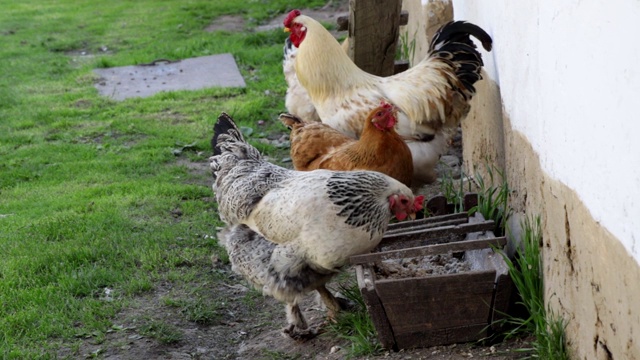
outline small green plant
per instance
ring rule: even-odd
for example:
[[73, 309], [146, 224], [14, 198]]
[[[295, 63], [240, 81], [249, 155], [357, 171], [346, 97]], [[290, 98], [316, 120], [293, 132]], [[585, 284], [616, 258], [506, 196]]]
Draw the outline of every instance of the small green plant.
[[520, 350], [530, 353], [530, 357], [551, 360], [563, 360], [568, 359], [565, 343], [565, 332], [566, 324], [565, 320], [546, 308], [544, 301], [544, 286], [542, 270], [541, 251], [540, 251], [542, 239], [540, 221], [540, 217], [534, 219], [526, 218], [522, 223], [522, 246], [517, 249], [515, 259], [511, 260], [506, 254], [502, 253], [504, 259], [509, 269], [510, 276], [521, 298], [520, 304], [526, 308], [529, 314], [528, 318], [508, 317], [502, 320], [500, 325], [507, 325], [510, 329], [504, 335], [508, 338], [524, 334], [531, 334], [535, 337], [530, 348]]
[[347, 340], [351, 342], [351, 346], [347, 351], [347, 356], [350, 357], [372, 355], [380, 352], [382, 348], [376, 337], [377, 335], [374, 324], [369, 316], [365, 305], [356, 283], [351, 286], [341, 286], [340, 291], [344, 296], [355, 304], [355, 310], [342, 312], [338, 316], [336, 323], [330, 324], [329, 330], [333, 335]]
[[171, 325], [160, 321], [153, 320], [148, 323], [144, 325], [140, 328], [140, 334], [157, 340], [163, 344], [174, 344], [182, 340], [183, 335], [178, 329]]
[[400, 46], [397, 52], [396, 56], [396, 60], [412, 60], [415, 54], [416, 48], [416, 39], [417, 29], [410, 41], [409, 39], [409, 33], [407, 29], [406, 31], [402, 32], [399, 37], [400, 41]]
[[169, 306], [181, 309], [181, 312], [187, 320], [204, 325], [213, 325], [219, 318], [218, 310], [220, 306], [216, 301], [209, 298], [205, 295], [198, 294], [198, 292], [195, 292], [190, 295], [190, 300], [177, 299], [171, 298], [165, 298], [164, 303]]
[[[451, 168], [446, 171], [444, 171], [441, 180], [440, 189], [443, 195], [447, 199], [447, 203], [454, 205], [454, 212], [464, 212], [465, 181], [466, 175], [462, 172], [460, 178], [456, 181], [453, 176]], [[467, 181], [466, 192], [471, 192], [471, 183]]]
[[511, 210], [508, 206], [508, 202], [510, 191], [508, 184], [502, 171], [491, 165], [485, 164], [485, 170], [489, 180], [485, 182], [485, 178], [476, 168], [474, 178], [478, 188], [478, 205], [469, 210], [470, 215], [476, 212], [481, 213], [486, 220], [494, 220], [496, 226], [494, 232], [496, 236], [501, 236], [505, 234], [506, 223], [510, 215]]

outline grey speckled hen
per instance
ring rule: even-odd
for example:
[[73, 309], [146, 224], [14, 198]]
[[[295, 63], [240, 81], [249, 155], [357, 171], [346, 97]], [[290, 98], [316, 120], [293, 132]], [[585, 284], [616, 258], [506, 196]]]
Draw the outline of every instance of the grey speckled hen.
[[368, 171], [343, 172], [323, 170], [302, 172], [286, 169], [270, 163], [263, 159], [259, 151], [245, 141], [240, 130], [229, 116], [223, 113], [215, 124], [212, 145], [215, 154], [210, 160], [215, 181], [213, 186], [221, 219], [229, 226], [219, 234], [219, 240], [227, 249], [233, 269], [266, 294], [286, 303], [289, 325], [284, 331], [293, 338], [299, 339], [311, 336], [316, 332], [309, 329], [298, 305], [302, 297], [310, 291], [317, 290], [326, 304], [331, 318], [339, 309], [339, 304], [324, 284], [348, 262], [350, 256], [371, 251], [380, 241], [392, 216], [401, 220], [421, 209], [423, 196], [415, 197], [409, 188], [392, 178], [380, 173]]

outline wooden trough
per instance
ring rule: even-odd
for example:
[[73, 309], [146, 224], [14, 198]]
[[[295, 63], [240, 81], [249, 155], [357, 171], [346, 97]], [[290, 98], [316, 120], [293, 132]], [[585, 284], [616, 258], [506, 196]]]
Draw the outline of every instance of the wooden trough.
[[[502, 248], [506, 243], [506, 238], [493, 235], [494, 222], [484, 220], [480, 214], [470, 217], [465, 213], [443, 215], [391, 225], [377, 249], [372, 253], [351, 257], [351, 263], [355, 264], [358, 285], [369, 313], [377, 330], [379, 342], [386, 348], [395, 350], [472, 341], [485, 337], [491, 329], [491, 324], [507, 311], [512, 286], [507, 267], [501, 255], [495, 252], [492, 247]], [[467, 270], [455, 273], [436, 275], [399, 275], [392, 278], [381, 275], [385, 263], [412, 258], [432, 259], [424, 257], [447, 253], [466, 262]], [[474, 204], [472, 195], [467, 201], [467, 206]]]

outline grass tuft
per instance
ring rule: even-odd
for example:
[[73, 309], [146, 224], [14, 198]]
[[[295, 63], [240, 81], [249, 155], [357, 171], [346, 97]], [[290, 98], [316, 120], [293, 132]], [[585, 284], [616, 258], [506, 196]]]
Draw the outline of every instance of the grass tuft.
[[529, 358], [536, 358], [548, 360], [565, 360], [569, 359], [566, 346], [565, 337], [566, 320], [546, 308], [544, 300], [544, 286], [541, 254], [542, 236], [539, 216], [534, 219], [526, 217], [522, 224], [522, 246], [516, 250], [515, 260], [511, 260], [506, 254], [502, 253], [504, 259], [509, 269], [509, 273], [521, 298], [520, 304], [524, 306], [529, 314], [528, 318], [512, 317], [507, 317], [499, 322], [501, 326], [505, 326], [510, 329], [504, 333], [505, 337], [509, 338], [522, 335], [533, 335], [534, 339], [531, 343], [531, 347], [520, 350], [529, 354]]
[[382, 348], [377, 339], [377, 334], [373, 323], [367, 311], [366, 307], [356, 283], [349, 287], [341, 286], [340, 291], [345, 297], [355, 304], [355, 309], [339, 313], [336, 323], [330, 323], [329, 332], [335, 336], [349, 341], [351, 346], [347, 349], [347, 358], [362, 356], [373, 355], [381, 352]]
[[[447, 200], [447, 204], [453, 204], [455, 213], [464, 211], [464, 197], [466, 192], [471, 192], [471, 183], [465, 180], [466, 176], [462, 171], [458, 180], [454, 179], [453, 170], [450, 168], [444, 171], [441, 175], [440, 182], [440, 190], [442, 194]], [[465, 182], [466, 184], [466, 191], [465, 188]]]
[[182, 333], [179, 329], [172, 325], [161, 321], [152, 320], [140, 327], [140, 334], [151, 338], [155, 339], [162, 344], [168, 345], [175, 344], [181, 341], [183, 337]]
[[469, 210], [470, 214], [477, 212], [481, 213], [485, 219], [494, 221], [496, 225], [493, 233], [497, 236], [504, 236], [507, 220], [511, 214], [511, 210], [508, 204], [510, 189], [503, 172], [499, 169], [491, 165], [485, 164], [485, 169], [488, 179], [482, 175], [482, 173], [476, 169], [474, 179], [478, 188], [478, 205]]

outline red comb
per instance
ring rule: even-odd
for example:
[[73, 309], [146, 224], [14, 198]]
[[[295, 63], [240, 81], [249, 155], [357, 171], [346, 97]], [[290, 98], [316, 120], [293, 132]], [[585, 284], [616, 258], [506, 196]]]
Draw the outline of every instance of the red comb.
[[418, 211], [422, 209], [423, 208], [424, 196], [425, 195], [418, 195], [420, 196], [416, 196], [414, 202], [414, 211]]
[[393, 107], [393, 105], [389, 103], [385, 100], [383, 98], [380, 103], [380, 107], [381, 107], [386, 110], [388, 109], [392, 109]]
[[301, 13], [299, 10], [295, 9], [291, 11], [284, 20], [283, 23], [285, 28], [290, 28], [292, 25], [293, 20], [298, 16], [302, 14]]

